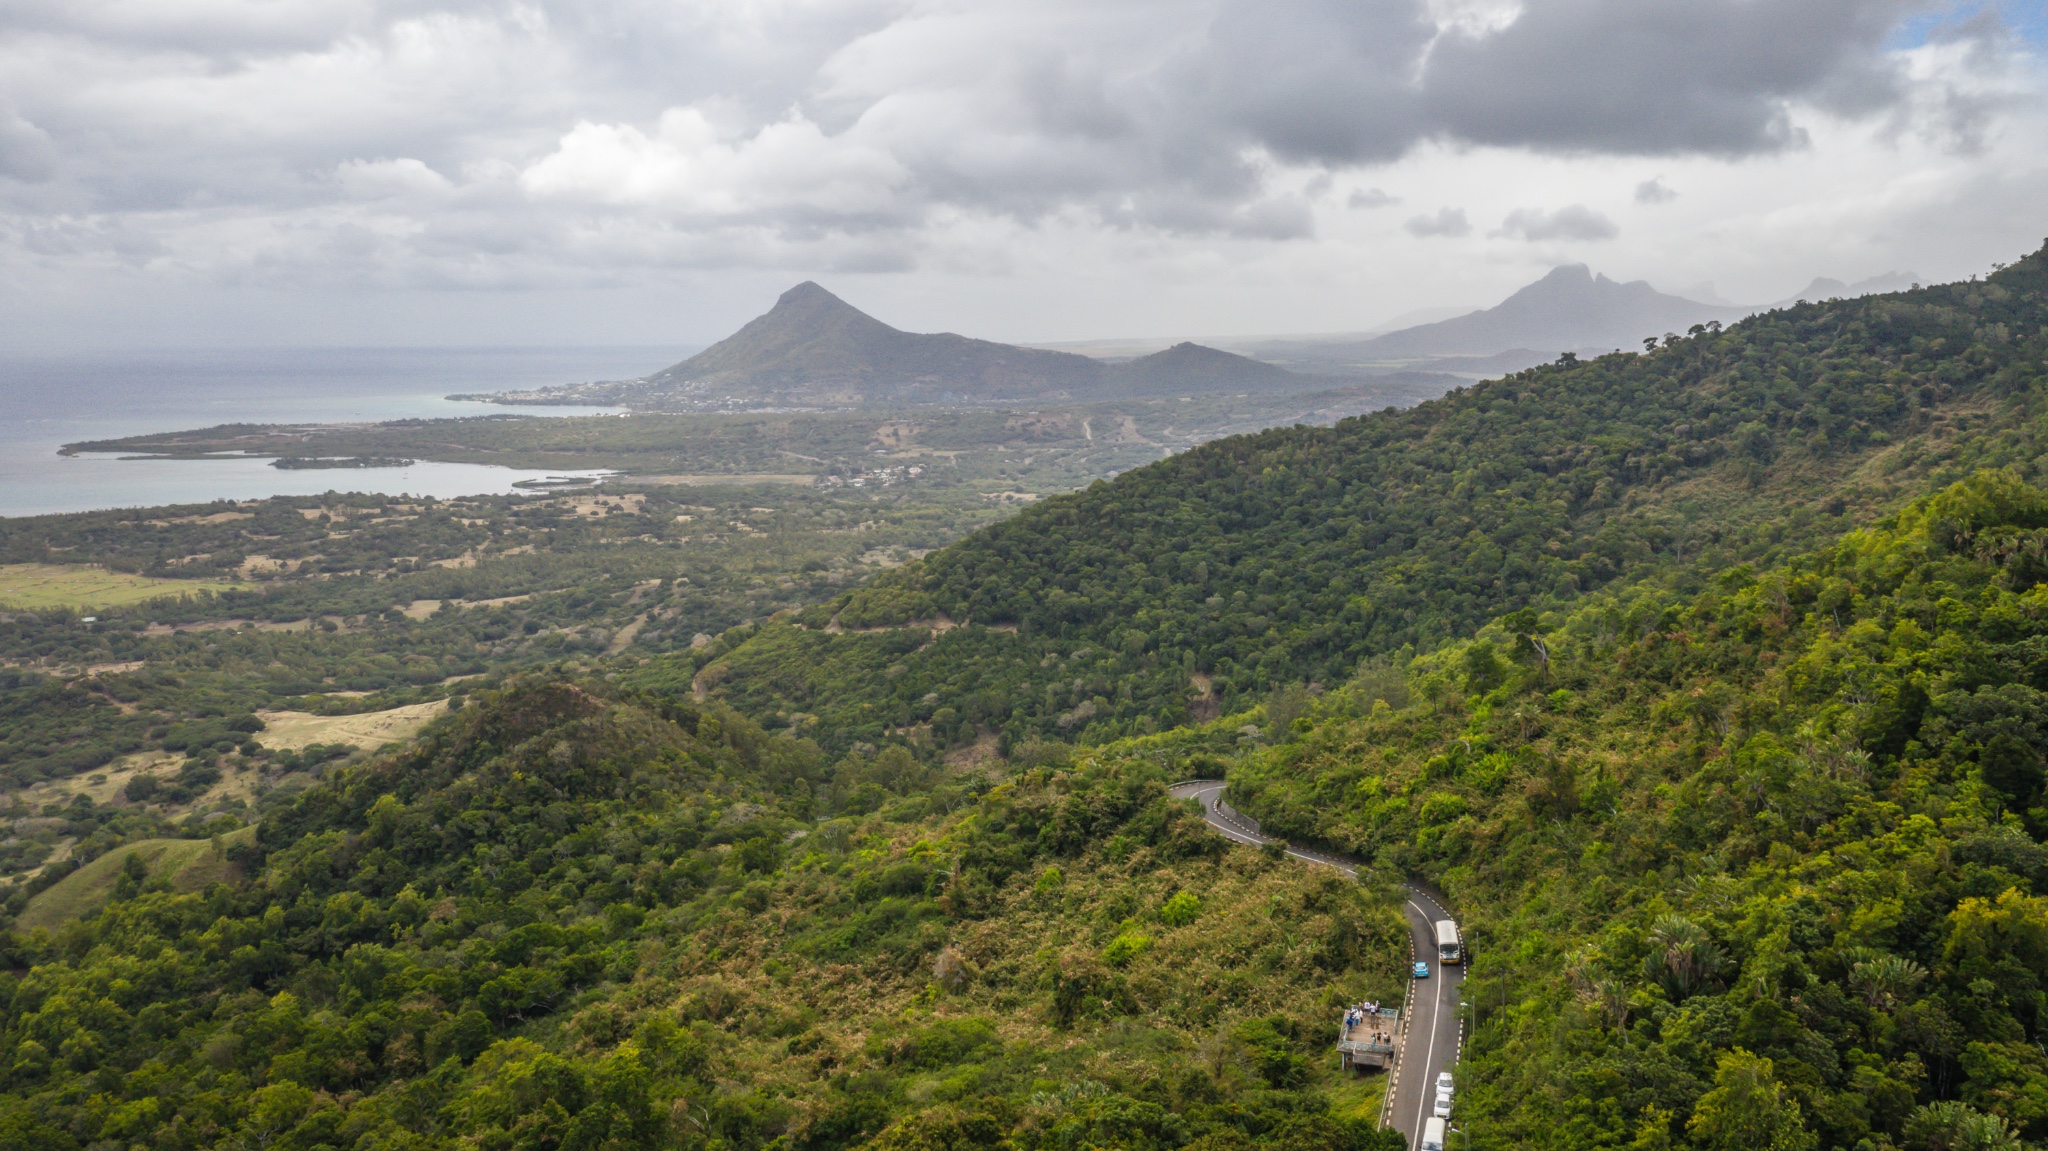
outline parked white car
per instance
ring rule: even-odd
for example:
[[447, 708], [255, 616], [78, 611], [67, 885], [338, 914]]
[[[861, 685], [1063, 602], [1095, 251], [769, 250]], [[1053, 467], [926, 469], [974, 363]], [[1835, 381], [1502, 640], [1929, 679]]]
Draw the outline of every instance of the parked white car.
[[1453, 1090], [1454, 1083], [1452, 1073], [1448, 1071], [1442, 1071], [1437, 1078], [1436, 1087], [1438, 1094], [1450, 1094]]
[[1434, 1117], [1448, 1119], [1450, 1115], [1452, 1100], [1451, 1094], [1447, 1092], [1440, 1092], [1435, 1097], [1434, 1107], [1432, 1113]]

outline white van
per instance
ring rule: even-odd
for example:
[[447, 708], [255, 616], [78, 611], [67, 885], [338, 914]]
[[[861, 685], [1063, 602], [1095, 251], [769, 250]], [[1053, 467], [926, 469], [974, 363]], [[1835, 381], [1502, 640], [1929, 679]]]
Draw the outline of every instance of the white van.
[[1446, 1119], [1434, 1117], [1426, 1120], [1418, 1151], [1445, 1151]]
[[1457, 965], [1462, 963], [1462, 950], [1460, 937], [1455, 921], [1443, 920], [1434, 924], [1438, 953], [1438, 957], [1440, 965]]

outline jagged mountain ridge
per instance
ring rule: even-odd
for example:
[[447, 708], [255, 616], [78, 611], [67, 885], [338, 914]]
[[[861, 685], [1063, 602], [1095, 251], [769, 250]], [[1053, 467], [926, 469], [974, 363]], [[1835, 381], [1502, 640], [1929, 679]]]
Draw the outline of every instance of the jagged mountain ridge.
[[1077, 354], [1015, 346], [948, 333], [928, 334], [904, 332], [863, 313], [809, 280], [783, 293], [772, 309], [705, 351], [637, 382], [647, 396], [722, 398], [789, 404], [1024, 402], [1247, 390], [1288, 391], [1315, 384], [1315, 380], [1252, 359], [1189, 343], [1123, 363], [1110, 363]]
[[1632, 348], [1644, 338], [1685, 331], [1692, 325], [1711, 321], [1732, 322], [1759, 310], [1754, 308], [1721, 307], [1659, 292], [1645, 281], [1620, 282], [1592, 273], [1585, 264], [1562, 265], [1494, 307], [1361, 340], [1306, 343], [1275, 341], [1250, 349], [1254, 355], [1321, 367], [1427, 361], [1445, 357], [1492, 357], [1526, 348], [1545, 358], [1567, 350]]
[[1864, 295], [1903, 291], [1918, 284], [1921, 278], [1916, 272], [1889, 272], [1852, 283], [1829, 277], [1816, 277], [1807, 286], [1791, 296], [1772, 304], [1771, 308], [1789, 307], [1801, 301], [1820, 301], [1835, 298], [1856, 298]]

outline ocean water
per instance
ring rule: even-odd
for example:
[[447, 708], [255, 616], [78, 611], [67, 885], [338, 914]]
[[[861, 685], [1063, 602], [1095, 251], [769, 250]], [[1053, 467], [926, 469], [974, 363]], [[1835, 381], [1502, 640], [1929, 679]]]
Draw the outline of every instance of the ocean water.
[[557, 474], [484, 465], [423, 462], [403, 469], [284, 471], [258, 459], [124, 460], [108, 456], [62, 457], [56, 451], [66, 443], [231, 423], [373, 422], [394, 419], [525, 413], [543, 417], [590, 414], [608, 409], [547, 407], [521, 408], [447, 401], [445, 395], [641, 376], [682, 359], [691, 349], [676, 347], [600, 347], [592, 348], [398, 349], [225, 349], [39, 359], [0, 357], [0, 517], [338, 491], [439, 497], [512, 492], [514, 482]]

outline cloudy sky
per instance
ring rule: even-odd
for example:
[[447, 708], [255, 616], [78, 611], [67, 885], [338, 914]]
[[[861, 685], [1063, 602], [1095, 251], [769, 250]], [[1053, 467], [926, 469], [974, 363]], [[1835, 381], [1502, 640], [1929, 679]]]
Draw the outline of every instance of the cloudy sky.
[[1561, 261], [1750, 303], [1787, 296], [1818, 274], [1852, 280], [1897, 270], [1939, 280], [1985, 271], [2048, 237], [2048, 17], [2042, 0], [1962, 5], [1885, 0], [258, 0], [0, 0], [0, 342], [20, 351], [167, 344], [699, 343], [714, 340], [807, 278], [899, 326], [1021, 340], [1362, 330], [1415, 308], [1489, 304]]

